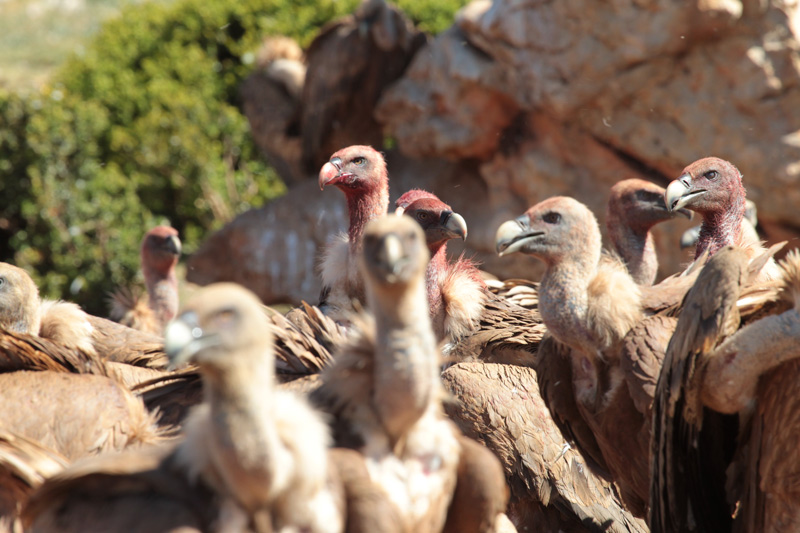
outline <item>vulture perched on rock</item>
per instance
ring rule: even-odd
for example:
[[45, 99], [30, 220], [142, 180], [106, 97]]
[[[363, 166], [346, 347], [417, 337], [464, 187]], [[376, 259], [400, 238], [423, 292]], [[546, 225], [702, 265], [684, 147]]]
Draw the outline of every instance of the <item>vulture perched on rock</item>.
[[[588, 208], [572, 198], [554, 197], [537, 204], [516, 220], [504, 223], [497, 231], [497, 248], [500, 253], [522, 252], [540, 258], [547, 266], [539, 287], [539, 311], [549, 333], [557, 342], [541, 343], [535, 364], [543, 393], [555, 418], [566, 433], [573, 436], [585, 454], [596, 460], [618, 484], [623, 501], [636, 516], [645, 517], [649, 495], [650, 412], [655, 386], [666, 346], [674, 326], [674, 320], [662, 314], [645, 316], [671, 307], [678, 303], [694, 279], [694, 270], [683, 277], [672, 277], [653, 287], [637, 285], [617, 255], [602, 255], [600, 231], [596, 219]], [[571, 364], [567, 367], [559, 361], [565, 357]]]
[[691, 212], [685, 209], [668, 209], [664, 199], [665, 190], [657, 185], [641, 179], [627, 179], [617, 183], [611, 188], [607, 205], [606, 220], [607, 235], [614, 249], [621, 257], [633, 279], [640, 285], [652, 285], [657, 275], [658, 263], [653, 236], [650, 231], [652, 227], [659, 223], [681, 215], [691, 219]]
[[399, 511], [404, 531], [492, 531], [505, 507], [507, 492], [500, 465], [488, 450], [463, 437], [442, 411], [444, 393], [439, 375], [440, 356], [429, 318], [429, 307], [426, 300], [425, 272], [429, 255], [421, 228], [408, 217], [390, 215], [369, 223], [364, 231], [361, 271], [364, 278], [368, 308], [375, 319], [364, 316], [354, 318], [356, 327], [352, 338], [342, 347], [333, 364], [323, 371], [323, 385], [314, 395], [317, 402], [327, 407], [335, 416], [335, 439], [364, 453], [371, 478], [382, 488]]
[[[696, 212], [703, 218], [695, 252], [695, 261], [704, 254], [711, 255], [724, 246], [729, 245], [741, 246], [749, 250], [752, 258], [764, 251], [756, 233], [744, 217], [746, 210], [746, 193], [740, 172], [731, 162], [715, 157], [706, 157], [692, 163], [684, 169], [680, 176], [669, 184], [665, 193], [665, 201], [670, 210], [685, 208]], [[780, 278], [780, 271], [771, 258], [760, 274], [761, 281]]]
[[130, 289], [120, 289], [112, 295], [112, 305], [110, 317], [123, 325], [155, 335], [162, 335], [164, 326], [174, 317], [178, 309], [178, 286], [175, 268], [181, 255], [181, 243], [176, 229], [166, 226], [158, 226], [149, 231], [145, 236], [141, 244], [140, 259], [147, 295], [136, 294]]
[[37, 532], [94, 531], [304, 531], [315, 532], [370, 531], [370, 524], [382, 518], [358, 516], [392, 508], [369, 480], [362, 458], [346, 450], [328, 452], [329, 432], [323, 420], [301, 397], [275, 390], [272, 339], [259, 301], [251, 292], [232, 284], [215, 284], [200, 290], [166, 329], [166, 344], [171, 359], [176, 365], [188, 360], [198, 365], [204, 384], [205, 400], [189, 417], [182, 440], [178, 444], [152, 447], [119, 455], [106, 455], [77, 463], [47, 481], [31, 498], [24, 514], [27, 530]]
[[682, 531], [708, 531], [765, 532], [796, 531], [800, 526], [800, 493], [797, 482], [800, 474], [797, 443], [800, 438], [800, 421], [796, 407], [800, 380], [800, 255], [791, 252], [779, 266], [781, 275], [778, 291], [773, 283], [753, 283], [769, 254], [750, 259], [751, 251], [729, 246], [721, 248], [708, 262], [686, 297], [678, 324], [668, 348], [658, 387], [654, 411], [653, 470], [651, 524], [653, 532]]
[[323, 288], [319, 307], [335, 320], [345, 322], [354, 309], [353, 300], [364, 303], [364, 289], [358, 267], [358, 259], [361, 249], [361, 239], [366, 223], [388, 212], [389, 190], [388, 175], [384, 158], [378, 151], [368, 146], [350, 146], [334, 153], [328, 162], [324, 164], [319, 174], [319, 184], [321, 189], [331, 185], [338, 187], [346, 196], [349, 218], [348, 232], [337, 237], [328, 245], [321, 266]]

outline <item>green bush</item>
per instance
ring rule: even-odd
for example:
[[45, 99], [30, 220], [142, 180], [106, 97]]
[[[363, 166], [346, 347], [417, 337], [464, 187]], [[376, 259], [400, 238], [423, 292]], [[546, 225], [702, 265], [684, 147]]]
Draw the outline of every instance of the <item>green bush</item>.
[[[27, 96], [0, 93], [0, 191], [6, 200], [0, 210], [0, 255], [33, 273], [44, 295], [74, 300], [91, 312], [103, 315], [106, 311], [105, 295], [119, 285], [129, 284], [138, 272], [138, 247], [144, 231], [158, 223], [170, 223], [180, 231], [187, 252], [191, 252], [205, 236], [241, 211], [259, 205], [285, 190], [277, 175], [258, 156], [245, 119], [238, 108], [238, 85], [251, 70], [254, 54], [265, 35], [288, 34], [307, 47], [321, 24], [353, 10], [358, 0], [183, 0], [170, 5], [140, 4], [124, 9], [120, 17], [106, 23], [82, 55], [70, 58], [41, 93]], [[438, 31], [450, 25], [453, 12], [464, 2], [399, 2], [428, 31]]]

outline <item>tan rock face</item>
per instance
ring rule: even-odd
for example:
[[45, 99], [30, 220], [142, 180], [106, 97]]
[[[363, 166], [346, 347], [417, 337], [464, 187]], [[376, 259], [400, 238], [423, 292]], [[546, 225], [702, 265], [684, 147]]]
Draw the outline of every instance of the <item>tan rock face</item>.
[[[430, 189], [465, 217], [469, 225], [468, 250], [500, 277], [538, 276], [539, 264], [527, 257], [497, 259], [491, 242], [498, 224], [548, 196], [566, 193], [588, 204], [602, 221], [609, 187], [617, 181], [638, 176], [664, 185], [691, 161], [710, 154], [731, 160], [742, 171], [749, 198], [757, 202], [766, 237], [778, 239], [795, 233], [800, 224], [800, 16], [797, 2], [774, 0], [694, 0], [616, 0], [608, 2], [548, 2], [541, 0], [477, 0], [459, 13], [453, 26], [419, 49], [396, 82], [384, 87], [371, 115], [398, 147], [388, 154], [393, 199], [413, 185]], [[250, 260], [248, 279], [266, 300], [313, 298], [318, 283], [310, 266], [327, 233], [344, 227], [344, 201], [339, 196], [315, 191], [301, 183], [284, 198], [233, 223], [248, 238], [213, 240], [242, 248], [229, 253], [242, 263]], [[676, 271], [689, 256], [678, 251], [678, 236], [690, 223], [672, 220], [655, 229], [663, 275]], [[325, 160], [330, 154], [317, 129], [309, 127], [292, 130], [290, 168], [300, 168], [300, 144], [305, 161]], [[351, 129], [334, 137], [352, 143], [376, 143], [374, 127], [362, 132]], [[271, 275], [284, 268], [290, 244], [305, 254], [292, 263], [293, 277]], [[332, 94], [327, 101], [340, 103], [325, 116], [342, 116], [353, 103], [343, 95]], [[300, 114], [320, 103], [306, 87], [297, 106]], [[282, 246], [280, 253], [256, 252], [268, 235]], [[196, 264], [194, 276], [211, 281], [214, 267]], [[289, 138], [270, 130], [273, 147]], [[306, 78], [318, 79], [323, 67], [310, 67]], [[272, 230], [291, 223], [290, 233]], [[320, 212], [331, 224], [319, 224]]]

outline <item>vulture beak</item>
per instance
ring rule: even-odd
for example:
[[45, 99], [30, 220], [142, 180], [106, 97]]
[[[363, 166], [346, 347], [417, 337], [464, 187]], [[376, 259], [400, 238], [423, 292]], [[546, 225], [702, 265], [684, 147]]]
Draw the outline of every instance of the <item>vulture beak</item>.
[[538, 237], [545, 234], [543, 231], [535, 231], [531, 229], [529, 219], [527, 215], [523, 215], [516, 219], [505, 222], [497, 229], [495, 240], [497, 253], [501, 257], [521, 250], [527, 244]]
[[691, 220], [694, 213], [690, 210], [682, 207], [674, 210], [669, 209], [664, 196], [659, 196], [658, 198], [653, 200], [653, 202], [648, 202], [653, 210], [658, 213], [663, 213], [665, 212], [672, 216], [679, 215]]
[[173, 369], [189, 361], [196, 353], [205, 348], [216, 344], [216, 335], [206, 335], [197, 323], [197, 316], [192, 312], [186, 312], [170, 322], [165, 328], [164, 339], [164, 348], [169, 360], [169, 367]]
[[682, 174], [679, 178], [671, 182], [666, 189], [664, 198], [668, 211], [675, 211], [689, 204], [697, 198], [707, 193], [705, 189], [694, 190], [692, 178], [689, 174]]
[[165, 244], [165, 249], [172, 254], [176, 256], [181, 256], [182, 246], [180, 239], [176, 235], [171, 235], [166, 239]]
[[375, 258], [375, 262], [379, 270], [383, 273], [383, 277], [390, 283], [396, 282], [402, 269], [409, 261], [400, 238], [396, 233], [388, 233], [384, 237], [377, 250]]
[[440, 222], [443, 228], [447, 231], [448, 235], [452, 235], [454, 237], [459, 237], [463, 240], [466, 240], [468, 232], [466, 221], [460, 214], [449, 211], [442, 212]]
[[342, 162], [340, 158], [334, 157], [328, 162], [324, 164], [319, 174], [319, 186], [322, 191], [326, 185], [337, 184], [345, 177], [347, 177], [351, 174], [341, 174]]

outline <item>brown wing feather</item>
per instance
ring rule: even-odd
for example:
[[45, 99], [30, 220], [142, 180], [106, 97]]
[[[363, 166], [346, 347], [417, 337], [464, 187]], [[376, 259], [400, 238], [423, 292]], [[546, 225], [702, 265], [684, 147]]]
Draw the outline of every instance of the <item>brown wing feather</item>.
[[90, 458], [75, 464], [65, 471], [51, 478], [33, 494], [22, 514], [26, 530], [44, 533], [65, 533], [91, 531], [123, 531], [137, 533], [160, 531], [202, 532], [211, 530], [220, 507], [211, 492], [198, 483], [192, 483], [173, 465], [173, 447], [153, 447], [145, 449]]
[[730, 462], [732, 453], [731, 446], [736, 434], [735, 420], [703, 409], [699, 396], [699, 374], [703, 356], [725, 336], [735, 331], [740, 323], [736, 303], [746, 271], [747, 255], [743, 250], [729, 247], [716, 253], [701, 271], [695, 284], [686, 296], [677, 326], [667, 349], [662, 372], [658, 382], [654, 404], [653, 454], [651, 490], [651, 527], [653, 531], [725, 531], [731, 528], [731, 512], [724, 489], [725, 470]]
[[521, 530], [538, 531], [574, 531], [602, 529], [609, 531], [645, 531], [644, 523], [623, 510], [615, 497], [611, 484], [594, 475], [582, 456], [568, 444], [553, 421], [539, 394], [535, 371], [530, 368], [504, 364], [460, 363], [444, 371], [443, 382], [456, 400], [446, 406], [446, 410], [466, 435], [482, 443], [501, 459], [511, 491], [510, 517]]

